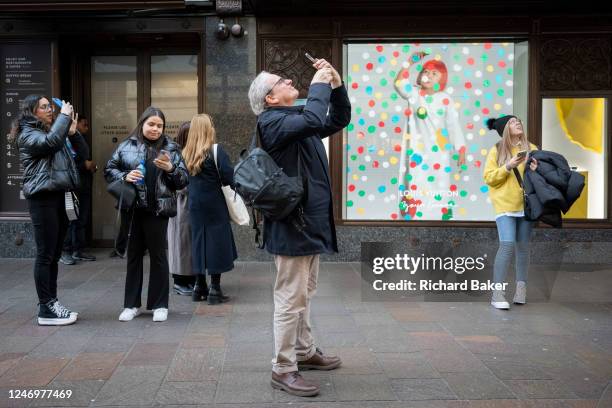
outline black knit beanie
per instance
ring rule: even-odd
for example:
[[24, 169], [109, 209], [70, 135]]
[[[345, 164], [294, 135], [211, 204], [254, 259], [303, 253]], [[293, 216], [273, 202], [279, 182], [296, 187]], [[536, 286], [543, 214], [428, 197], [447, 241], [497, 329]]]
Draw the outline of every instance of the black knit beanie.
[[504, 129], [508, 121], [512, 118], [516, 118], [516, 116], [512, 115], [506, 115], [496, 119], [492, 118], [488, 119], [486, 123], [488, 128], [488, 129], [492, 130], [495, 129], [498, 133], [501, 138], [502, 138]]

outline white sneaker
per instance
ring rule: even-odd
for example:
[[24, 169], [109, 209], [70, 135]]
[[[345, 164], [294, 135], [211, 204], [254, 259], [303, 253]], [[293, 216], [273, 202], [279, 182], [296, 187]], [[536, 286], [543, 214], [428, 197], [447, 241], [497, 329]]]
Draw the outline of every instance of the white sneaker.
[[526, 302], [526, 282], [524, 281], [517, 281], [516, 284], [516, 289], [513, 301], [513, 303], [518, 304], [525, 304]]
[[125, 308], [120, 315], [119, 318], [120, 321], [130, 321], [140, 314], [140, 309], [138, 308]]
[[156, 322], [162, 322], [167, 320], [168, 314], [168, 309], [166, 308], [158, 308], [153, 310], [153, 321]]
[[510, 307], [509, 303], [505, 300], [504, 292], [499, 290], [494, 290], [491, 302], [491, 305], [497, 309], [508, 310]]

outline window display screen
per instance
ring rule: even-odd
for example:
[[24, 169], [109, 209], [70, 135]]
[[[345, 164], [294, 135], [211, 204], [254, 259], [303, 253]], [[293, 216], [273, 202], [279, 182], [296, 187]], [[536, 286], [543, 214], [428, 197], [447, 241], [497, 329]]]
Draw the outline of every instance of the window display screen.
[[525, 121], [527, 98], [527, 46], [510, 42], [464, 43], [460, 42], [391, 44], [369, 43], [347, 44], [345, 48], [345, 78], [352, 106], [351, 122], [344, 136], [344, 166], [345, 220], [445, 221], [460, 220], [494, 220], [494, 213], [482, 175], [488, 150], [499, 140], [498, 134], [487, 129], [486, 120], [508, 114], [515, 114]]

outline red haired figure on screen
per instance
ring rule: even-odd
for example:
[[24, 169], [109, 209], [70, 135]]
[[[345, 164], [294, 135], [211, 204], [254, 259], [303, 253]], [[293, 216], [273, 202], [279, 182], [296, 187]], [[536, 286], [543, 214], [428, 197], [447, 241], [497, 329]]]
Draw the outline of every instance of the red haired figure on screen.
[[402, 217], [407, 220], [449, 220], [453, 218], [453, 208], [458, 198], [457, 186], [451, 183], [451, 173], [458, 171], [465, 162], [465, 139], [459, 121], [459, 116], [451, 96], [445, 91], [448, 80], [448, 71], [446, 65], [440, 59], [431, 59], [417, 66], [417, 74], [412, 73], [412, 68], [426, 56], [426, 52], [414, 52], [395, 79], [394, 86], [399, 95], [409, 103], [405, 111], [406, 121], [406, 128], [403, 134], [400, 164], [400, 183], [399, 206]]

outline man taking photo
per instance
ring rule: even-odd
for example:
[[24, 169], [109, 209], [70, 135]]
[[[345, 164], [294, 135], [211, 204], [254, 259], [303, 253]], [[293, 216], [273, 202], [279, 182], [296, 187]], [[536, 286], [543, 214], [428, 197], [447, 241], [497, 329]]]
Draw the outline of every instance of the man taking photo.
[[253, 111], [258, 117], [257, 123], [261, 139], [261, 148], [267, 152], [289, 177], [301, 176], [304, 189], [304, 196], [301, 203], [305, 225], [301, 230], [289, 220], [273, 221], [264, 218], [264, 246], [274, 257], [277, 273], [274, 289], [274, 333], [275, 349], [272, 364], [272, 386], [297, 396], [312, 396], [319, 393], [319, 387], [305, 380], [299, 373], [299, 369], [331, 370], [340, 366], [341, 358], [324, 355], [316, 345], [311, 331], [310, 316], [310, 302], [316, 291], [320, 254], [338, 252], [332, 205], [332, 197], [327, 156], [322, 139], [340, 131], [349, 124], [351, 108], [347, 92], [337, 71], [325, 59], [317, 59], [312, 66], [317, 70], [311, 82], [305, 106], [294, 106], [299, 93], [291, 80], [264, 71], [259, 74], [252, 83], [249, 90], [249, 99]]

